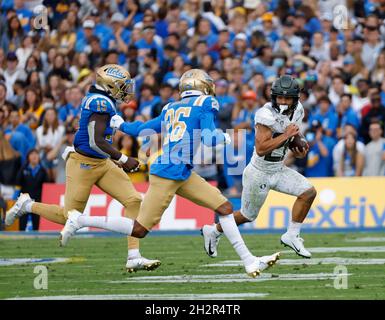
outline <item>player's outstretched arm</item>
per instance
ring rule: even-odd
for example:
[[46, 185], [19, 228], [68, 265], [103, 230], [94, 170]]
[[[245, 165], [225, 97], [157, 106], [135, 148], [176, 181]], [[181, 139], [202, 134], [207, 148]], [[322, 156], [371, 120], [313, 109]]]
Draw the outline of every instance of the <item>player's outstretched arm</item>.
[[230, 136], [222, 131], [216, 128], [214, 120], [214, 114], [211, 112], [207, 112], [202, 115], [200, 119], [200, 125], [202, 132], [201, 131], [202, 138], [202, 142], [207, 146], [215, 146], [221, 144], [229, 144], [231, 141]]
[[151, 120], [146, 122], [140, 121], [129, 122], [125, 122], [123, 118], [118, 115], [114, 115], [110, 121], [110, 126], [123, 132], [131, 136], [137, 137], [138, 135], [143, 136], [161, 132], [161, 118], [160, 116]]
[[111, 118], [110, 122], [110, 126], [115, 129], [119, 130], [131, 136], [137, 136], [138, 134], [138, 127], [144, 123], [142, 121], [126, 122], [124, 120], [121, 116], [117, 115], [115, 115]]
[[138, 135], [141, 136], [151, 135], [155, 133], [161, 133], [162, 129], [162, 114], [157, 117], [146, 122], [141, 124], [138, 128]]

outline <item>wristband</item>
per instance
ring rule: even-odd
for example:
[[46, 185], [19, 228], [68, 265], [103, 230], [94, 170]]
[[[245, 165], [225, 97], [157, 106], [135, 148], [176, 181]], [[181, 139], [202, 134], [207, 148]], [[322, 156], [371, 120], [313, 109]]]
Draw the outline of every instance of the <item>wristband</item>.
[[120, 158], [119, 157], [118, 162], [122, 164], [127, 162], [128, 158], [126, 155], [122, 154]]

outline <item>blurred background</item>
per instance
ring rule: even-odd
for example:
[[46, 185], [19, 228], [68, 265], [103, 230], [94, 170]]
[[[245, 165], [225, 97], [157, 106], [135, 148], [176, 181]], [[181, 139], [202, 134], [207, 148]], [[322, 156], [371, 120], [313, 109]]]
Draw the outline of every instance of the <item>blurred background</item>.
[[[300, 100], [307, 112], [301, 129], [311, 147], [306, 159], [296, 160], [289, 154], [286, 163], [308, 177], [331, 178], [322, 182], [328, 187], [340, 185], [339, 189], [325, 189], [320, 200], [323, 205], [341, 206], [342, 210], [334, 220], [339, 227], [385, 226], [384, 202], [379, 193], [385, 186], [385, 141], [384, 136], [385, 114], [385, 0], [334, 1], [330, 0], [321, 1], [273, 0], [269, 1], [195, 0], [176, 1], [158, 0], [141, 1], [135, 0], [59, 0], [47, 1], [3, 0], [1, 4], [0, 25], [0, 171], [1, 196], [0, 203], [3, 212], [21, 192], [29, 192], [36, 201], [60, 202], [60, 197], [51, 200], [47, 183], [55, 183], [52, 188], [65, 183], [65, 164], [60, 156], [65, 147], [72, 144], [78, 124], [81, 101], [95, 77], [94, 70], [103, 64], [116, 63], [125, 66], [136, 81], [136, 99], [120, 106], [121, 115], [128, 121], [150, 119], [159, 115], [164, 105], [178, 99], [178, 81], [183, 72], [191, 68], [205, 69], [215, 81], [217, 97], [220, 107], [216, 125], [224, 130], [233, 129], [232, 157], [217, 161], [218, 153], [202, 149], [198, 155], [203, 157], [206, 164], [196, 166], [195, 170], [205, 178], [212, 181], [237, 204], [241, 191], [241, 174], [232, 175], [228, 171], [239, 162], [247, 164], [253, 152], [254, 140], [253, 118], [256, 110], [269, 101], [271, 84], [280, 75], [289, 74], [297, 78], [302, 88]], [[142, 159], [143, 165], [140, 172], [130, 175], [134, 183], [146, 183], [148, 176], [148, 166], [157, 154], [156, 150], [150, 154], [142, 147], [143, 141], [116, 133], [115, 144], [123, 153]], [[365, 220], [360, 212], [346, 213], [346, 198], [353, 207], [375, 205], [377, 211]], [[39, 218], [30, 216], [13, 229], [39, 230]], [[263, 227], [278, 227], [270, 204], [269, 215]], [[288, 207], [286, 217], [290, 210], [285, 198], [276, 201]], [[199, 220], [192, 228], [198, 227], [203, 222]], [[346, 176], [353, 182], [342, 182]], [[353, 178], [362, 176], [378, 177], [374, 178]], [[360, 215], [355, 224], [353, 216]], [[375, 199], [369, 199], [375, 193]]]

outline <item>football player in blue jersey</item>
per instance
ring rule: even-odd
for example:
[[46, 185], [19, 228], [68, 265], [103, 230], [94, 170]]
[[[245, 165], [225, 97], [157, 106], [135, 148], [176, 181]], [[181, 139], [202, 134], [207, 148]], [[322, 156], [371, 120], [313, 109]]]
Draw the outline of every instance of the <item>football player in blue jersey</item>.
[[142, 202], [139, 214], [136, 220], [121, 217], [119, 223], [98, 217], [88, 217], [75, 210], [70, 211], [68, 220], [62, 232], [62, 244], [65, 245], [71, 236], [79, 229], [83, 227], [96, 227], [118, 232], [136, 237], [143, 238], [155, 225], [159, 223], [163, 214], [176, 194], [202, 206], [215, 210], [219, 215], [219, 219], [225, 234], [244, 263], [246, 271], [250, 276], [255, 277], [263, 270], [275, 264], [279, 257], [279, 252], [270, 256], [256, 257], [251, 254], [244, 242], [234, 220], [232, 204], [221, 194], [219, 190], [192, 171], [194, 154], [200, 143], [211, 146], [230, 142], [229, 136], [225, 133], [216, 129], [214, 120], [219, 108], [218, 101], [214, 98], [215, 92], [215, 87], [212, 79], [203, 70], [193, 69], [183, 74], [179, 85], [181, 100], [165, 105], [160, 115], [156, 118], [146, 122], [125, 123], [119, 116], [112, 117], [111, 125], [130, 135], [149, 135], [145, 132], [150, 130], [154, 133], [163, 132], [163, 141], [162, 152], [150, 167], [150, 186]]
[[[136, 159], [128, 157], [117, 150], [112, 146], [112, 140], [116, 129], [110, 126], [111, 119], [116, 113], [116, 103], [129, 100], [134, 93], [135, 84], [128, 71], [118, 65], [111, 64], [103, 66], [96, 71], [96, 84], [92, 86], [82, 102], [79, 128], [75, 136], [74, 147], [66, 152], [66, 186], [64, 208], [58, 206], [39, 203], [33, 201], [28, 194], [22, 194], [14, 206], [7, 212], [6, 222], [9, 226], [15, 219], [28, 212], [38, 214], [54, 222], [64, 224], [67, 219], [68, 211], [75, 209], [83, 213], [86, 206], [92, 187], [95, 185], [125, 206], [125, 215], [133, 219], [137, 217], [142, 199], [141, 195], [136, 191], [126, 172], [135, 172], [140, 164]], [[156, 268], [160, 265], [160, 261], [146, 259], [140, 255], [138, 238], [129, 237], [128, 244], [128, 257], [126, 266], [128, 271], [135, 271], [141, 269], [151, 270]], [[106, 221], [115, 221], [116, 217], [100, 217]]]

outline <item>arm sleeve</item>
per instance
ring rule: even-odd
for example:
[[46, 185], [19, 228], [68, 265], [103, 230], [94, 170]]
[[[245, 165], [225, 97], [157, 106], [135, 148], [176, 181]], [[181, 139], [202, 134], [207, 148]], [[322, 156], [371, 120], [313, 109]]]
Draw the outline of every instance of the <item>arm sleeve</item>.
[[161, 115], [157, 117], [138, 126], [137, 132], [139, 136], [144, 136], [154, 134], [154, 130], [156, 133], [160, 133], [162, 129], [162, 113]]
[[202, 134], [202, 142], [207, 146], [215, 146], [219, 144], [223, 144], [225, 141], [225, 137], [222, 131], [218, 130], [215, 125], [214, 113], [212, 112], [206, 112], [201, 115], [200, 122], [200, 126], [202, 131], [201, 136]]
[[119, 129], [121, 131], [128, 135], [136, 137], [139, 133], [138, 128], [144, 123], [141, 121], [135, 121], [133, 122], [126, 122], [122, 123]]

